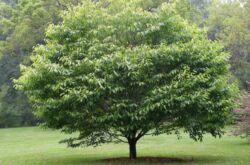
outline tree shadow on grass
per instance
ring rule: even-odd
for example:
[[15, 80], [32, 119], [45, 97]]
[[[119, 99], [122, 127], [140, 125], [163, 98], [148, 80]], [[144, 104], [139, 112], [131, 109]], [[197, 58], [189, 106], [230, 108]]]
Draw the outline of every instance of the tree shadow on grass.
[[112, 158], [100, 160], [98, 161], [101, 162], [105, 164], [136, 164], [140, 163], [147, 164], [154, 164], [177, 163], [189, 163], [193, 161], [192, 159], [173, 158], [161, 157], [140, 157], [135, 160], [131, 160], [128, 158], [120, 157], [122, 158]]
[[149, 164], [154, 164], [175, 165], [181, 165], [200, 164], [198, 165], [207, 164], [211, 164], [211, 165], [218, 161], [221, 161], [226, 160], [226, 157], [210, 156], [209, 155], [197, 156], [194, 157], [185, 155], [177, 157], [140, 157], [136, 160], [129, 160], [129, 159], [125, 157], [107, 158], [99, 157], [100, 155], [96, 157], [95, 156], [91, 157], [82, 155], [83, 156], [77, 156], [68, 157], [70, 156], [64, 157], [51, 157], [47, 159], [46, 160], [46, 164], [49, 165], [101, 165], [119, 165], [136, 164], [140, 165]]
[[[180, 165], [199, 164], [199, 165], [206, 164], [214, 164], [214, 162], [218, 161], [222, 161], [227, 158], [212, 156], [198, 156], [194, 157], [190, 156], [182, 156], [185, 158], [165, 157], [140, 157], [136, 160], [132, 160], [123, 157], [117, 158], [102, 159], [95, 162], [97, 162], [103, 164], [101, 165], [106, 165], [106, 164], [110, 165], [114, 165], [121, 164], [119, 165], [134, 164], [165, 164], [163, 165], [172, 164]], [[94, 162], [93, 164], [95, 164]]]

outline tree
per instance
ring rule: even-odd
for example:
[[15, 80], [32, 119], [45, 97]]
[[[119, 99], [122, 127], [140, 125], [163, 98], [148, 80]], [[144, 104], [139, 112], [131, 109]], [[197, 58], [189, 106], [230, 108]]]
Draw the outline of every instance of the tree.
[[241, 107], [235, 111], [239, 116], [238, 119], [239, 117], [238, 121], [236, 125], [236, 130], [235, 128], [234, 134], [248, 139], [250, 142], [250, 93], [245, 92], [243, 97], [242, 97], [240, 101], [241, 105]]
[[225, 49], [231, 53], [232, 55], [230, 59], [230, 63], [232, 67], [231, 70], [235, 76], [239, 79], [239, 84], [243, 90], [246, 85], [246, 81], [250, 81], [250, 51], [249, 47], [250, 39], [250, 26], [249, 22], [250, 16], [250, 0], [245, 0], [241, 2], [237, 1], [233, 1], [225, 3], [215, 1], [209, 9], [210, 13], [207, 24], [208, 28], [208, 34], [210, 39], [215, 40], [220, 40], [225, 47]]
[[87, 1], [80, 7], [75, 8], [65, 16], [62, 25], [51, 25], [47, 32], [46, 44], [36, 47], [33, 54], [31, 66], [22, 66], [22, 75], [16, 82], [16, 87], [26, 93], [36, 108], [36, 115], [45, 121], [44, 126], [59, 129], [67, 133], [79, 132], [79, 136], [63, 140], [71, 147], [83, 145], [97, 145], [110, 142], [128, 142], [131, 160], [136, 158], [136, 143], [145, 135], [157, 135], [165, 133], [174, 133], [178, 134], [178, 130], [182, 128], [195, 140], [202, 140], [203, 134], [210, 133], [214, 136], [222, 136], [222, 129], [229, 121], [237, 89], [233, 83], [229, 83], [230, 75], [228, 61], [229, 56], [218, 43], [206, 39], [206, 34], [193, 26], [189, 26], [176, 12], [174, 4], [166, 3], [151, 11], [142, 9], [140, 5], [142, 1], [138, 0], [125, 1], [117, 0], [108, 4], [102, 1], [97, 3]]

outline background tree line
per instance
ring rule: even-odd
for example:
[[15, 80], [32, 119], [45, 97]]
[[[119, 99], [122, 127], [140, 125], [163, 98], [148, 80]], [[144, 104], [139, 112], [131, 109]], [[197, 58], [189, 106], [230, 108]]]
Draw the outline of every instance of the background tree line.
[[[30, 64], [29, 57], [32, 49], [35, 45], [44, 43], [45, 31], [49, 24], [53, 23], [56, 24], [60, 23], [63, 12], [80, 3], [82, 0], [0, 0], [0, 127], [8, 127], [34, 125], [39, 121], [32, 116], [32, 109], [23, 93], [16, 91], [13, 87], [13, 79], [18, 78], [20, 74], [19, 64]], [[168, 0], [146, 0], [142, 5], [147, 10], [152, 10], [163, 2], [172, 3], [176, 3], [179, 14], [186, 19], [189, 23], [198, 25], [200, 27], [206, 29], [209, 39], [221, 41], [226, 50], [230, 52], [232, 56], [230, 62], [232, 67], [231, 70], [239, 82], [240, 89], [246, 89], [246, 82], [250, 80], [250, 0], [242, 0], [240, 1], [234, 0], [178, 0], [174, 1]]]

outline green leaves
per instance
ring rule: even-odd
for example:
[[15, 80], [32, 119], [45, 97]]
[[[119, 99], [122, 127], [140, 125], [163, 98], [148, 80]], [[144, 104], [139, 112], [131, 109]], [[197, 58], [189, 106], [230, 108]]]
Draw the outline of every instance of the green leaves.
[[32, 57], [33, 64], [22, 70], [22, 75], [16, 82], [19, 89], [24, 90], [31, 99], [36, 103], [39, 116], [43, 118], [48, 127], [60, 129], [66, 132], [80, 132], [80, 137], [67, 140], [69, 146], [88, 145], [96, 145], [124, 137], [129, 140], [133, 139], [137, 141], [148, 132], [155, 134], [178, 132], [178, 129], [183, 128], [189, 133], [191, 138], [201, 140], [204, 133], [210, 133], [214, 136], [221, 135], [221, 129], [225, 126], [234, 103], [234, 87], [227, 82], [230, 78], [229, 69], [227, 62], [228, 54], [223, 53], [223, 49], [218, 43], [210, 41], [205, 37], [205, 33], [193, 26], [189, 26], [177, 13], [174, 5], [166, 3], [153, 11], [144, 10], [140, 5], [139, 0], [126, 2], [117, 0], [110, 2], [108, 6], [103, 7], [102, 2], [97, 3], [87, 2], [71, 11], [65, 16], [62, 24], [57, 26], [50, 26], [47, 32], [48, 39], [46, 45], [36, 47]]

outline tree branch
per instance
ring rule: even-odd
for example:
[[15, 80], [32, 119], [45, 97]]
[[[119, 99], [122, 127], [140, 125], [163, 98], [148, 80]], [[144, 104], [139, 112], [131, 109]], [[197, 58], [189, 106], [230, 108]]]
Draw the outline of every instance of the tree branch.
[[114, 138], [120, 142], [127, 143], [128, 143], [128, 142], [119, 138], [119, 136], [123, 136], [118, 134], [113, 134], [109, 132], [106, 133], [109, 134], [110, 137], [113, 138]]

